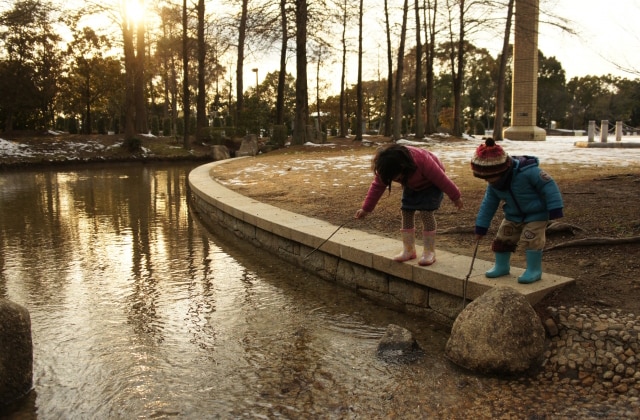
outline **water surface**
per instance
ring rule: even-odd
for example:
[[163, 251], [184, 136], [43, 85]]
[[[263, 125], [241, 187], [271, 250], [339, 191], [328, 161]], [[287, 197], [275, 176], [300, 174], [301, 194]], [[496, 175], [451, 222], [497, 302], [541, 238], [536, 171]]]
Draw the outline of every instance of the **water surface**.
[[[555, 393], [523, 379], [478, 377], [453, 367], [443, 356], [448, 331], [426, 321], [381, 308], [348, 291], [303, 272], [239, 240], [223, 229], [208, 232], [195, 220], [186, 203], [186, 177], [192, 165], [149, 165], [133, 164], [88, 169], [8, 172], [0, 174], [0, 250], [0, 296], [24, 306], [30, 311], [34, 349], [34, 390], [23, 400], [0, 413], [9, 418], [382, 418], [433, 418], [490, 417], [509, 414], [571, 413], [572, 408], [554, 403]], [[396, 363], [376, 357], [376, 344], [390, 322], [412, 330], [426, 355], [413, 363]]]

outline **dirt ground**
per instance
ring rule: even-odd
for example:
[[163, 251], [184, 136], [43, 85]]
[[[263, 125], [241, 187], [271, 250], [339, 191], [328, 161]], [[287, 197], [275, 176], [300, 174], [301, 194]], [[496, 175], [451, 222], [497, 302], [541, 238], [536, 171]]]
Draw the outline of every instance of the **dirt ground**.
[[[543, 270], [574, 278], [577, 282], [547, 296], [537, 307], [540, 311], [549, 306], [594, 306], [629, 311], [640, 315], [640, 240], [640, 165], [625, 168], [587, 167], [583, 165], [552, 165], [541, 162], [541, 166], [554, 177], [562, 192], [565, 205], [565, 218], [558, 220], [565, 224], [556, 231], [548, 230], [547, 244], [543, 259]], [[215, 173], [220, 180], [232, 180], [240, 173], [255, 179], [255, 183], [231, 183], [228, 187], [263, 202], [340, 225], [351, 218], [362, 202], [370, 182], [354, 182], [359, 175], [371, 177], [371, 173], [361, 174], [327, 168], [314, 174], [302, 171], [291, 171], [284, 182], [268, 173], [245, 170], [258, 164], [275, 165], [286, 170], [301, 159], [326, 158], [338, 163], [345, 153], [371, 156], [376, 148], [348, 139], [334, 140], [330, 141], [337, 144], [336, 148], [297, 146], [271, 152], [253, 158], [237, 160], [217, 167]], [[459, 212], [446, 197], [436, 217], [438, 225], [437, 247], [443, 249], [471, 256], [474, 248], [473, 228], [476, 214], [486, 187], [485, 182], [474, 178], [467, 166], [463, 168], [446, 168], [462, 191], [465, 208]], [[397, 238], [400, 225], [399, 206], [401, 189], [392, 187], [391, 195], [383, 197], [373, 213], [363, 220], [354, 221], [352, 227]], [[478, 258], [494, 260], [489, 245], [502, 216], [499, 210], [487, 237], [480, 243]], [[319, 181], [314, 176], [331, 178], [331, 185], [348, 185], [349, 188], [318, 187]], [[512, 258], [513, 265], [524, 267], [524, 251], [519, 249]], [[563, 247], [568, 241], [595, 242], [595, 244], [581, 244]], [[311, 184], [319, 194], [313, 200], [308, 193]], [[619, 243], [621, 238], [632, 238], [636, 240], [629, 243]], [[378, 137], [375, 142], [386, 141]]]

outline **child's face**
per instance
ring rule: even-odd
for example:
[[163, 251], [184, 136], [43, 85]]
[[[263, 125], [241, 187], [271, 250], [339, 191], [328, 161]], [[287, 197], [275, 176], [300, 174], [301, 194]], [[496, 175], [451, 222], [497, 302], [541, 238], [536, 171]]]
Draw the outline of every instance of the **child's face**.
[[486, 183], [488, 183], [492, 185], [499, 181], [501, 177], [502, 176], [495, 176], [493, 177], [484, 179], [488, 182]]

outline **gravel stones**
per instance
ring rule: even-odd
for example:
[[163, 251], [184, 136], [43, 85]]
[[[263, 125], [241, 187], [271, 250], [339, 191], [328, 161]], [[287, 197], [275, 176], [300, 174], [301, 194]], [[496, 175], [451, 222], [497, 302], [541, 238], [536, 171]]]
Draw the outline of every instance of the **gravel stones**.
[[538, 377], [571, 385], [604, 395], [611, 394], [626, 397], [635, 408], [640, 407], [640, 317], [630, 313], [625, 314], [615, 311], [608, 311], [597, 308], [581, 307], [549, 307], [548, 311], [551, 317], [544, 322], [548, 334], [551, 338], [544, 354], [543, 368]]

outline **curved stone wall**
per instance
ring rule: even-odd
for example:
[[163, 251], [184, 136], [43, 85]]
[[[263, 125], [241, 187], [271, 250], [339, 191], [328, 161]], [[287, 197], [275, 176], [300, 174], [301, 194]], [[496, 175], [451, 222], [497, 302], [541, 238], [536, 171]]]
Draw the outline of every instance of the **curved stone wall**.
[[[438, 249], [438, 263], [428, 267], [421, 267], [414, 261], [399, 264], [391, 259], [402, 246], [399, 240], [379, 236], [346, 227], [336, 230], [338, 226], [268, 205], [232, 191], [217, 182], [212, 174], [216, 165], [225, 164], [229, 160], [210, 163], [194, 169], [189, 175], [190, 205], [205, 225], [224, 227], [237, 236], [325, 279], [355, 290], [360, 294], [375, 301], [402, 311], [421, 314], [450, 326], [462, 308], [462, 295], [471, 301], [499, 283], [496, 279], [488, 279], [482, 274], [492, 266], [492, 262], [476, 259], [472, 275], [466, 280], [471, 262], [471, 257], [449, 253]], [[520, 285], [514, 278], [524, 270], [513, 268], [513, 288], [525, 296], [533, 305], [551, 290], [573, 280], [545, 273], [543, 280], [530, 285]]]

